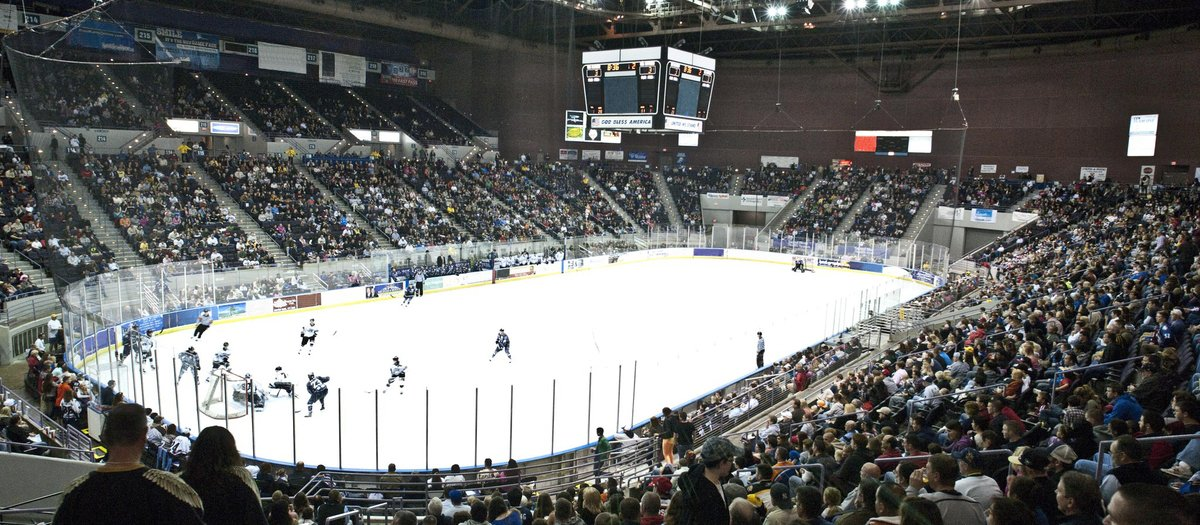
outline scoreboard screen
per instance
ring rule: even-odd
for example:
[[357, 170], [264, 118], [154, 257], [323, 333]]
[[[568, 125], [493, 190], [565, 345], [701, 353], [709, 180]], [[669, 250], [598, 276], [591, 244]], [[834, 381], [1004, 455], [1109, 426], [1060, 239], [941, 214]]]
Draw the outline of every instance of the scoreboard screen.
[[618, 62], [583, 65], [583, 73], [585, 102], [588, 114], [655, 114], [658, 110], [660, 61], [646, 60], [644, 61]]
[[663, 113], [667, 115], [694, 118], [703, 120], [707, 118], [716, 71], [692, 65], [669, 61], [667, 67]]

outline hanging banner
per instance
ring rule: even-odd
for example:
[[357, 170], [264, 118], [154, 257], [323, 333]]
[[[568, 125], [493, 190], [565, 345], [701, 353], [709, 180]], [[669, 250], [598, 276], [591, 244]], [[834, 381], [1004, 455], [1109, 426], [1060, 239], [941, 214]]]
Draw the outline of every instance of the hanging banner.
[[154, 37], [156, 48], [156, 58], [163, 61], [174, 60], [183, 60], [189, 62], [191, 67], [199, 69], [216, 70], [220, 65], [220, 40], [218, 36], [202, 33], [161, 27], [154, 30]]
[[380, 74], [381, 72], [380, 82], [384, 84], [412, 87], [418, 86], [417, 67], [407, 64], [382, 62]]
[[588, 150], [586, 149], [581, 151], [581, 160], [601, 160], [601, 150]]
[[73, 46], [122, 53], [134, 53], [136, 44], [133, 35], [123, 26], [117, 23], [94, 20], [84, 20], [80, 25], [68, 34], [68, 43]]
[[304, 48], [281, 45], [258, 41], [258, 65], [259, 69], [305, 74], [307, 70], [306, 50]]
[[604, 160], [611, 160], [620, 161], [624, 159], [624, 150], [606, 150], [604, 153]]
[[338, 84], [343, 86], [358, 87], [365, 86], [366, 74], [366, 61], [365, 57], [322, 51], [318, 62], [320, 82]]
[[575, 149], [559, 149], [559, 160], [579, 160], [579, 150]]
[[1098, 181], [1104, 181], [1107, 177], [1107, 167], [1080, 167], [1080, 179], [1083, 180], [1091, 177]]
[[996, 223], [996, 211], [991, 209], [972, 209], [970, 219], [972, 222], [989, 223]]

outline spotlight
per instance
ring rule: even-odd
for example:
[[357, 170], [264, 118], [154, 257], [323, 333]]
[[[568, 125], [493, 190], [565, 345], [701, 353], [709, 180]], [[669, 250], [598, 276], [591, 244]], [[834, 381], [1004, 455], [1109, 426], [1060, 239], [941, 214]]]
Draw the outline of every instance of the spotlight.
[[678, 48], [682, 48], [682, 46], [686, 44], [686, 39], [680, 38], [682, 39], [680, 39], [674, 43], [672, 47]]
[[767, 18], [778, 20], [787, 18], [788, 14], [788, 9], [787, 5], [775, 4], [767, 7], [766, 14]]
[[647, 41], [644, 37], [638, 37], [637, 41], [639, 45], [644, 47], [648, 47], [649, 45]]
[[711, 46], [707, 47], [703, 50], [698, 53], [701, 55], [706, 56], [713, 51], [713, 49]]

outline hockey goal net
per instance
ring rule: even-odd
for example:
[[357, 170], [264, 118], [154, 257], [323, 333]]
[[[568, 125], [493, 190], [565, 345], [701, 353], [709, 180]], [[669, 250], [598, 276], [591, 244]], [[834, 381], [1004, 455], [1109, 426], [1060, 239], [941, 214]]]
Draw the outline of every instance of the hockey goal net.
[[246, 416], [251, 408], [251, 382], [245, 377], [230, 372], [224, 371], [211, 375], [202, 390], [203, 396], [200, 401], [200, 411], [209, 417], [215, 419], [231, 419]]

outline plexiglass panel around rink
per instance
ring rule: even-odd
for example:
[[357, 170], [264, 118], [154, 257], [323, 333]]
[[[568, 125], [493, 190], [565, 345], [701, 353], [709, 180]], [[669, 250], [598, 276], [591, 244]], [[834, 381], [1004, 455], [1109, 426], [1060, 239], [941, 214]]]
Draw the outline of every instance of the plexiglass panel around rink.
[[[63, 297], [72, 366], [100, 385], [113, 380], [118, 391], [195, 433], [207, 425], [229, 426], [245, 456], [282, 463], [298, 461], [346, 469], [374, 470], [392, 464], [411, 469], [481, 464], [484, 458], [526, 460], [589, 445], [600, 426], [610, 435], [622, 427], [636, 427], [666, 407], [693, 407], [695, 401], [722, 392], [733, 409], [746, 400], [730, 394], [747, 385], [741, 380], [762, 371], [754, 365], [756, 331], [765, 333], [768, 363], [834, 336], [873, 315], [920, 296], [940, 283], [944, 248], [917, 244], [866, 254], [820, 246], [783, 246], [767, 242], [757, 250], [715, 246], [713, 231], [499, 245], [473, 245], [379, 252], [370, 258], [305, 265], [304, 269], [257, 268], [221, 272], [201, 263], [174, 263], [106, 274], [74, 284]], [[308, 411], [307, 374], [328, 378], [328, 393]], [[417, 273], [425, 274], [424, 293], [406, 305], [402, 291]], [[231, 376], [212, 375], [213, 359], [228, 342]], [[300, 348], [300, 329], [312, 319], [319, 330], [314, 348]], [[205, 308], [217, 320], [197, 341], [194, 327]], [[199, 356], [200, 371], [184, 370], [180, 355], [192, 346]], [[496, 351], [495, 338], [502, 327], [511, 338], [510, 354]], [[276, 386], [276, 367], [288, 374], [295, 396]], [[730, 411], [716, 407], [698, 427], [710, 428]], [[388, 386], [394, 356], [408, 369]], [[798, 254], [816, 271], [803, 273], [791, 271]], [[452, 256], [462, 273], [436, 275]], [[281, 290], [288, 294], [257, 296], [255, 290]], [[894, 265], [902, 256], [917, 268]]]

